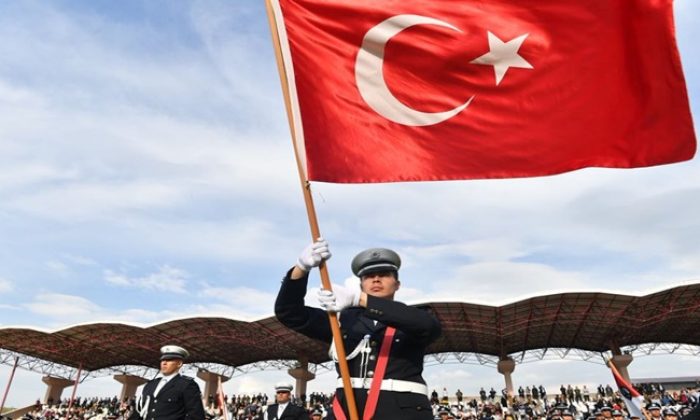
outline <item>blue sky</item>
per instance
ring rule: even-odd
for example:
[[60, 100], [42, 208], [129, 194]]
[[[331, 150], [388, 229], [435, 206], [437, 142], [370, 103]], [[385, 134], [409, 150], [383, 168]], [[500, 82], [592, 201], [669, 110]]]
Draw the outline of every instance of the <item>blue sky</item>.
[[[179, 317], [207, 313], [251, 320], [270, 315], [279, 279], [308, 241], [309, 235], [263, 2], [207, 1], [108, 1], [0, 2], [0, 223], [0, 325], [58, 329], [76, 323], [108, 320], [146, 324]], [[322, 232], [335, 251], [329, 267], [334, 281], [351, 283], [349, 261], [356, 252], [372, 245], [397, 249], [405, 260], [400, 298], [406, 301], [457, 300], [498, 304], [529, 295], [561, 290], [611, 290], [640, 293], [700, 279], [700, 166], [697, 161], [637, 170], [588, 169], [558, 176], [532, 179], [371, 185], [313, 184]], [[676, 0], [678, 40], [695, 121], [700, 107], [700, 2]], [[566, 360], [516, 367], [515, 380], [525, 383], [595, 383], [609, 380], [604, 367]], [[501, 377], [491, 367], [454, 366], [429, 370], [426, 377], [435, 386], [478, 390], [478, 386], [502, 387]], [[698, 372], [696, 360], [683, 357], [647, 357], [631, 365], [632, 377]], [[9, 397], [10, 404], [20, 404], [44, 394], [37, 374], [21, 372]], [[268, 371], [226, 383], [227, 393], [265, 390], [280, 374]], [[119, 387], [109, 378], [89, 381], [81, 388], [82, 395], [113, 395]], [[334, 379], [326, 374], [309, 385], [321, 389]], [[0, 366], [0, 384], [10, 371]]]

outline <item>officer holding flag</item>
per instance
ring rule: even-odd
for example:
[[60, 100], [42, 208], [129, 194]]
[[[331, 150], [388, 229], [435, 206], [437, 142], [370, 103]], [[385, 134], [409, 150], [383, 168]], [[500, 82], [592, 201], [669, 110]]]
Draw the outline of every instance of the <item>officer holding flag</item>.
[[[326, 311], [339, 312], [340, 326], [344, 339], [352, 385], [360, 417], [377, 420], [414, 419], [432, 420], [432, 412], [428, 397], [428, 389], [422, 376], [425, 348], [441, 334], [441, 327], [437, 318], [426, 308], [410, 307], [393, 299], [400, 287], [399, 272], [401, 261], [397, 253], [389, 249], [375, 248], [360, 252], [351, 263], [352, 272], [360, 279], [360, 290], [352, 290], [333, 284], [333, 291], [321, 289], [318, 297], [321, 309], [304, 306], [304, 298], [307, 287], [309, 271], [331, 256], [327, 241], [320, 238], [303, 251], [296, 264], [285, 276], [275, 304], [276, 317], [285, 325], [311, 338], [319, 339], [331, 344], [332, 334]], [[342, 381], [339, 377], [330, 419], [346, 419], [347, 410]], [[338, 361], [332, 345], [331, 354]]]

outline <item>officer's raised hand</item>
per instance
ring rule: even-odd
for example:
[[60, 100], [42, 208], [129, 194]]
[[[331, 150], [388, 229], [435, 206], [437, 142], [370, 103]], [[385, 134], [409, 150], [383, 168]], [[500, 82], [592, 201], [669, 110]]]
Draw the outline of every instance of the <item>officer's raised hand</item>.
[[319, 266], [321, 262], [330, 259], [332, 255], [329, 249], [328, 241], [320, 237], [317, 240], [310, 244], [302, 251], [292, 272], [291, 278], [294, 280], [302, 277], [313, 268]]
[[321, 308], [329, 312], [339, 312], [348, 307], [359, 306], [360, 302], [361, 293], [357, 291], [337, 285], [332, 285], [332, 290], [320, 289], [318, 293], [318, 298]]

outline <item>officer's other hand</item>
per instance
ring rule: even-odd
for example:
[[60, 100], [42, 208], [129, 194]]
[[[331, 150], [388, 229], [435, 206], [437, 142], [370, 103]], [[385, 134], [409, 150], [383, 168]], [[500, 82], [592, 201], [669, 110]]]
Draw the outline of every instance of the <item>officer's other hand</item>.
[[329, 250], [329, 246], [327, 241], [319, 237], [316, 241], [307, 246], [302, 252], [297, 261], [297, 265], [302, 271], [307, 272], [312, 268], [320, 265], [322, 261], [330, 259], [332, 255]]
[[329, 312], [339, 312], [348, 307], [359, 306], [360, 295], [359, 291], [355, 291], [338, 285], [332, 285], [332, 291], [325, 289], [320, 289], [318, 293], [318, 298], [321, 308]]

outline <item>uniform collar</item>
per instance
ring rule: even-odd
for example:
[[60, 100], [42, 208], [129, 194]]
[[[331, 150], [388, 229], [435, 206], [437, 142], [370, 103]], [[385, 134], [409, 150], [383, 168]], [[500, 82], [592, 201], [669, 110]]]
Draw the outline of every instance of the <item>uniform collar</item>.
[[160, 374], [159, 377], [161, 380], [166, 382], [172, 379], [178, 375], [179, 375], [179, 372], [176, 372], [170, 375], [164, 375]]

